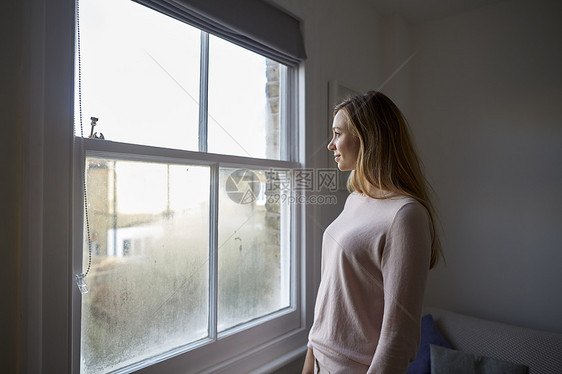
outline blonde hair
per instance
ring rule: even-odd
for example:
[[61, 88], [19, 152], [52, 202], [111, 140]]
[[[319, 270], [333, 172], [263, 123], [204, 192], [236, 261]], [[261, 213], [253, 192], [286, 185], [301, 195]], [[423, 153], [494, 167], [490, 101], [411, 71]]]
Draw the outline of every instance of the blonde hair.
[[427, 209], [431, 219], [433, 239], [431, 251], [430, 269], [436, 265], [440, 257], [444, 258], [436, 228], [435, 212], [429, 196], [430, 187], [422, 171], [421, 163], [416, 153], [409, 133], [407, 121], [396, 105], [384, 94], [374, 91], [370, 91], [364, 94], [350, 98], [337, 105], [334, 110], [334, 115], [340, 111], [345, 115], [351, 133], [359, 139], [359, 149], [356, 167], [348, 179], [347, 186], [350, 192], [354, 191], [375, 198], [382, 198], [374, 193], [373, 188], [389, 191], [392, 195], [404, 195], [415, 199]]

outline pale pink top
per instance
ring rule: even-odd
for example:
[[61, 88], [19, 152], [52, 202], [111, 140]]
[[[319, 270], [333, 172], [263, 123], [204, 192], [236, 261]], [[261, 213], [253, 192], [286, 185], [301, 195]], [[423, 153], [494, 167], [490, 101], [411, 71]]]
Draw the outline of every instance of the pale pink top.
[[325, 231], [323, 239], [322, 267], [321, 280], [316, 301], [314, 322], [309, 335], [309, 343], [321, 365], [331, 373], [357, 373], [384, 374], [405, 373], [409, 364], [415, 357], [418, 348], [420, 335], [421, 309], [430, 259], [432, 236], [431, 222], [427, 210], [414, 199], [406, 197], [375, 199], [352, 192], [347, 200], [343, 211]]

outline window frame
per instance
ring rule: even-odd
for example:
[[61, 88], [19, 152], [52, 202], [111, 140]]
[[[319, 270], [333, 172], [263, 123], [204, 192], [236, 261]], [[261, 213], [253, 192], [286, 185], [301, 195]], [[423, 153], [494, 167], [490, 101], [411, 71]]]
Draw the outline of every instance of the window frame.
[[[211, 194], [209, 223], [211, 232], [217, 233], [216, 226], [218, 217], [219, 167], [274, 169], [294, 169], [302, 167], [301, 159], [299, 121], [299, 68], [286, 67], [285, 79], [280, 78], [280, 84], [286, 85], [279, 90], [286, 96], [280, 99], [280, 160], [255, 158], [211, 153], [207, 153], [207, 109], [209, 46], [209, 34], [201, 30], [200, 104], [199, 127], [199, 152], [94, 139], [73, 137], [73, 208], [72, 239], [70, 259], [72, 264], [70, 292], [71, 312], [71, 366], [70, 371], [78, 373], [80, 369], [81, 295], [73, 280], [73, 276], [82, 272], [83, 220], [83, 184], [81, 176], [84, 171], [86, 156], [107, 158], [112, 157], [124, 160], [207, 165], [211, 168]], [[289, 206], [291, 218], [290, 227], [290, 306], [222, 332], [217, 332], [217, 265], [216, 238], [210, 238], [209, 276], [210, 286], [209, 324], [215, 328], [209, 331], [209, 337], [186, 345], [114, 371], [114, 373], [125, 373], [140, 370], [144, 373], [213, 372], [224, 370], [231, 372], [233, 366], [240, 365], [244, 358], [262, 351], [266, 348], [303, 335], [305, 322], [303, 318], [302, 263], [303, 254], [301, 249], [304, 208], [300, 203]]]
[[[76, 372], [75, 351], [79, 331], [75, 330], [76, 304], [71, 302], [72, 294], [78, 292], [74, 279], [73, 247], [74, 193], [73, 147], [75, 2], [64, 0], [22, 0], [26, 16], [20, 21], [23, 32], [21, 57], [24, 84], [22, 94], [23, 118], [21, 131], [23, 154], [21, 229], [21, 304], [19, 362], [22, 373], [36, 374], [51, 373], [67, 374]], [[301, 314], [299, 327], [283, 335], [270, 338], [269, 342], [259, 347], [249, 349], [239, 356], [225, 356], [218, 345], [208, 364], [214, 372], [232, 373], [271, 372], [304, 355], [306, 351], [307, 331], [312, 322], [314, 286], [318, 281], [319, 256], [303, 247], [317, 247], [318, 240], [312, 218], [317, 212], [317, 207], [304, 205], [299, 211], [300, 222], [295, 233], [299, 252], [294, 270], [297, 274], [296, 285], [297, 311]], [[305, 64], [301, 63], [297, 69], [298, 95], [289, 115], [298, 118], [297, 126], [287, 129], [294, 132], [295, 143], [289, 145], [299, 150], [294, 161], [304, 164], [306, 152], [305, 143]], [[161, 373], [184, 373], [183, 360], [176, 357], [156, 364]], [[254, 337], [256, 333], [253, 328], [220, 343], [234, 344]], [[311, 232], [306, 231], [307, 224]]]

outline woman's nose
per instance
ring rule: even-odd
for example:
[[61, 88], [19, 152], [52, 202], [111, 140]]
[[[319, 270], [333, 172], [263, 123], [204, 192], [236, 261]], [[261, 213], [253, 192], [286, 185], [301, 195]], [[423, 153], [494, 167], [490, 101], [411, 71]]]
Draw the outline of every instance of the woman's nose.
[[328, 144], [327, 146], [328, 150], [332, 150], [331, 151], [335, 150], [335, 147], [333, 137]]

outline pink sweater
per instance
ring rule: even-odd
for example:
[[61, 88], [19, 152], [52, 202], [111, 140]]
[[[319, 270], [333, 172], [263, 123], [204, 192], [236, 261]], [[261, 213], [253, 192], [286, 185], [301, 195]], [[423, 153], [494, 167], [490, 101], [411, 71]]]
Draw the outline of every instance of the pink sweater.
[[432, 237], [431, 222], [426, 209], [414, 199], [403, 197], [373, 199], [353, 192], [347, 200], [343, 211], [325, 231], [323, 239], [322, 276], [316, 301], [314, 322], [309, 335], [309, 344], [321, 365], [331, 373], [355, 373], [384, 374], [405, 373], [409, 362], [414, 359], [419, 345], [421, 309], [430, 259]]

